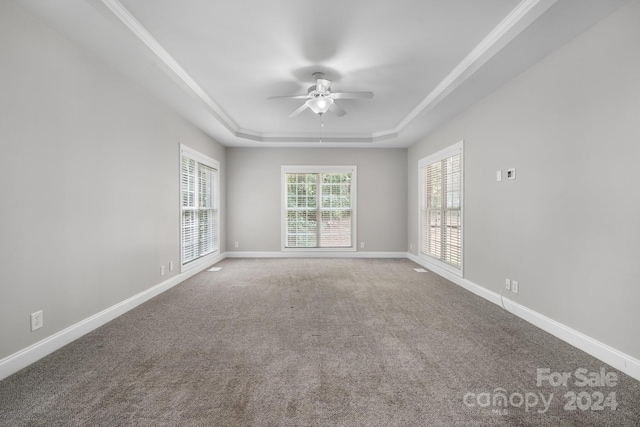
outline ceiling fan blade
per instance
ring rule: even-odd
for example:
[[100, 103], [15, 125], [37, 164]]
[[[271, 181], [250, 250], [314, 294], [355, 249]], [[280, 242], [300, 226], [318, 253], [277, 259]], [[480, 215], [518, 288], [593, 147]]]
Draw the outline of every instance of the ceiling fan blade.
[[374, 94], [371, 92], [334, 92], [330, 95], [335, 99], [368, 99], [373, 98]]
[[267, 99], [271, 100], [272, 99], [304, 99], [308, 98], [308, 95], [295, 95], [293, 96], [276, 96], [268, 97]]
[[329, 108], [336, 116], [341, 117], [345, 115], [346, 113], [346, 111], [336, 103], [334, 101], [330, 106]]
[[290, 118], [296, 116], [309, 107], [305, 104], [307, 103], [303, 104], [297, 109], [288, 116]]

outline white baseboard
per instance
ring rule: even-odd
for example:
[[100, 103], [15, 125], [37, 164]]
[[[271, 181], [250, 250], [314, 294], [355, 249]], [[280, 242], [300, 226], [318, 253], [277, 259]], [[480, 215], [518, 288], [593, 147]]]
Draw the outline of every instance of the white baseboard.
[[224, 254], [210, 263], [177, 275], [104, 310], [62, 330], [36, 343], [0, 360], [0, 380], [5, 378], [46, 356], [134, 308], [169, 289], [205, 269], [210, 265], [224, 259]]
[[564, 341], [636, 379], [640, 381], [640, 360], [637, 359], [554, 320], [507, 298], [502, 297], [498, 294], [461, 277], [455, 275], [421, 258], [409, 253], [407, 258], [473, 293], [485, 299], [498, 305], [503, 305], [510, 312], [526, 321]]
[[316, 252], [312, 251], [284, 251], [280, 252], [242, 251], [237, 251], [233, 252], [226, 252], [224, 255], [228, 258], [407, 258], [407, 252], [367, 252], [345, 251], [320, 251]]
[[540, 328], [550, 333], [560, 339], [602, 361], [636, 379], [640, 380], [640, 361], [611, 347], [565, 325], [532, 310], [514, 301], [504, 298], [504, 304], [507, 310], [515, 314], [519, 317]]

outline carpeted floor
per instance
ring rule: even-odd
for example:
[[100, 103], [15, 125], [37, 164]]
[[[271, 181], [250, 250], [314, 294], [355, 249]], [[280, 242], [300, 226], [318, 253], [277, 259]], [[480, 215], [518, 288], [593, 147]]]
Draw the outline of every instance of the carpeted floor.
[[[0, 426], [119, 426], [472, 426], [476, 425], [607, 426], [640, 426], [640, 383], [482, 299], [429, 272], [414, 272], [418, 265], [408, 260], [326, 259], [226, 259], [218, 272], [203, 272], [27, 368], [0, 382]], [[593, 381], [594, 386], [581, 385], [583, 375]], [[566, 386], [561, 384], [562, 373], [570, 373]]]

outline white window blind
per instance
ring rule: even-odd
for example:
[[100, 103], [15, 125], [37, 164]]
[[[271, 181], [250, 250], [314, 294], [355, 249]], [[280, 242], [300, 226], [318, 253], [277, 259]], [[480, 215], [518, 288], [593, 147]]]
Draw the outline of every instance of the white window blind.
[[355, 167], [350, 167], [346, 169], [331, 169], [324, 170], [320, 167], [283, 167], [284, 193], [284, 232], [283, 245], [285, 249], [294, 248], [320, 249], [324, 248], [341, 249], [353, 249], [355, 223], [354, 206], [355, 182]]
[[184, 146], [181, 146], [181, 246], [182, 266], [213, 253], [218, 250], [219, 210], [218, 206], [219, 166], [218, 162]]
[[463, 189], [462, 180], [462, 142], [421, 160], [419, 164], [420, 188], [420, 255], [432, 258], [456, 270], [461, 270], [463, 250], [462, 241], [462, 194]]

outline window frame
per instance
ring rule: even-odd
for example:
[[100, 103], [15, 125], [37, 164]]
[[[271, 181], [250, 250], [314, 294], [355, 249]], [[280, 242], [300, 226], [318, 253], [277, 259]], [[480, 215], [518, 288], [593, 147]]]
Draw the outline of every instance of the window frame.
[[[419, 160], [418, 165], [418, 252], [418, 257], [460, 277], [464, 277], [464, 141], [460, 141], [456, 143]], [[423, 213], [427, 209], [426, 202], [425, 183], [423, 177], [423, 170], [428, 166], [459, 154], [460, 156], [460, 243], [460, 266], [459, 268], [439, 258], [432, 255], [423, 253], [422, 249], [424, 244], [423, 233], [424, 220]], [[443, 202], [446, 198], [446, 193], [442, 193]], [[447, 208], [441, 208], [441, 212], [446, 212]]]
[[[220, 253], [221, 231], [220, 226], [221, 222], [220, 195], [220, 162], [197, 151], [183, 144], [179, 144], [179, 170], [178, 174], [179, 188], [179, 246], [180, 272], [182, 273], [212, 262]], [[184, 261], [183, 234], [184, 224], [183, 222], [184, 216], [182, 176], [182, 162], [184, 157], [194, 160], [196, 165], [201, 164], [214, 170], [213, 187], [213, 205], [206, 210], [212, 210], [215, 214], [213, 239], [212, 244], [214, 249], [186, 262]], [[199, 183], [198, 174], [198, 170], [196, 167], [195, 178], [195, 184], [196, 188], [194, 198], [199, 205], [198, 187]], [[200, 207], [196, 206], [195, 211], [200, 212]]]
[[[281, 165], [281, 250], [285, 252], [357, 252], [357, 166], [353, 165], [333, 165], [329, 166], [307, 165]], [[288, 189], [286, 176], [289, 174], [324, 174], [351, 173], [350, 189], [351, 207], [351, 246], [347, 247], [287, 247], [287, 193]], [[319, 203], [317, 207], [318, 212], [322, 211]]]

